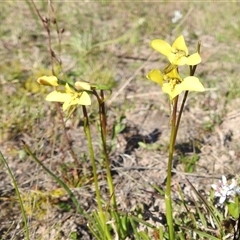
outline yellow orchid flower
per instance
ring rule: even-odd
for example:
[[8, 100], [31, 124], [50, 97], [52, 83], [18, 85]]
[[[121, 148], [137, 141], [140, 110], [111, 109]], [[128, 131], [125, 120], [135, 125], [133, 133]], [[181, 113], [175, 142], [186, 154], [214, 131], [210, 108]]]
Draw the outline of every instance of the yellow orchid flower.
[[55, 76], [43, 76], [39, 78], [38, 77], [37, 81], [40, 85], [53, 86], [57, 86], [59, 85], [58, 80]]
[[[46, 100], [48, 101], [59, 102], [63, 102], [63, 111], [65, 111], [68, 107], [76, 105], [91, 105], [91, 99], [88, 93], [86, 92], [91, 90], [91, 87], [89, 83], [83, 82], [78, 81], [78, 82], [75, 83], [76, 90], [79, 85], [79, 91], [74, 90], [72, 88], [71, 89], [67, 83], [65, 86], [65, 92], [58, 91], [54, 91], [47, 95]], [[81, 85], [81, 90], [80, 88]]]
[[205, 91], [205, 90], [202, 84], [197, 77], [193, 76], [189, 76], [183, 79], [180, 77], [178, 73], [176, 68], [171, 71], [171, 72], [164, 74], [161, 73], [161, 71], [155, 69], [149, 72], [147, 76], [147, 78], [153, 81], [158, 83], [162, 88], [163, 92], [167, 93], [169, 95], [170, 99], [171, 100], [172, 100], [183, 91], [196, 91], [201, 92]]
[[151, 46], [156, 50], [162, 54], [167, 57], [171, 64], [180, 66], [183, 65], [196, 65], [200, 63], [201, 62], [201, 58], [198, 52], [195, 53], [191, 55], [189, 55], [187, 45], [186, 47], [185, 41], [183, 36], [181, 34], [174, 42], [172, 46], [168, 43], [163, 40], [158, 39], [151, 41]]

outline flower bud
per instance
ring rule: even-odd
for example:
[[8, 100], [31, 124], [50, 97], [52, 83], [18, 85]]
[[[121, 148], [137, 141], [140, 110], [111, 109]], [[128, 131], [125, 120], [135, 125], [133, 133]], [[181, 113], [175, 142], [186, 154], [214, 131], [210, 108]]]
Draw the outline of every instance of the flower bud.
[[76, 83], [75, 81], [75, 87], [78, 91], [83, 90], [85, 90], [90, 91], [91, 89], [91, 85], [89, 83], [81, 81], [77, 81]]
[[56, 86], [60, 85], [58, 83], [58, 79], [54, 76], [45, 76], [38, 78], [37, 81], [40, 85], [52, 86]]

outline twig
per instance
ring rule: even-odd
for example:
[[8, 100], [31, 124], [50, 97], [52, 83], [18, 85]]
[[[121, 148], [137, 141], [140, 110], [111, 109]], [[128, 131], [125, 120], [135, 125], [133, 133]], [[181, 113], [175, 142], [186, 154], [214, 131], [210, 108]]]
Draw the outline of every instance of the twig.
[[[60, 32], [56, 18], [54, 9], [52, 4], [52, 0], [48, 0], [48, 6], [49, 10], [48, 17], [43, 17], [40, 13], [40, 12], [37, 8], [33, 0], [31, 0], [31, 1], [36, 12], [38, 16], [42, 23], [44, 29], [46, 30], [48, 38], [48, 48], [49, 54], [51, 61], [52, 74], [55, 75], [54, 64], [54, 59], [56, 60], [60, 67], [61, 69], [62, 67], [62, 63], [60, 58], [61, 54], [61, 41]], [[78, 166], [79, 164], [76, 156], [71, 146], [70, 140], [67, 133], [65, 124], [62, 112], [58, 103], [56, 105], [59, 114], [62, 127], [63, 127], [64, 137], [71, 155], [74, 160], [75, 164]], [[50, 24], [52, 23], [56, 26], [56, 30], [58, 37], [59, 53], [59, 57], [57, 57], [52, 47], [51, 33]], [[53, 13], [54, 17], [53, 18], [49, 15]]]

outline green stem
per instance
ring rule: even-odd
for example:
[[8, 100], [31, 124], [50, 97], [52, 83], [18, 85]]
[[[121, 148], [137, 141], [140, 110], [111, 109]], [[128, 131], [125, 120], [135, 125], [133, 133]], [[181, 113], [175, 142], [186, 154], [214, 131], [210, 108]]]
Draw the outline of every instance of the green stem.
[[108, 153], [106, 141], [107, 130], [106, 129], [107, 124], [106, 121], [106, 113], [105, 102], [104, 91], [100, 89], [100, 94], [101, 98], [100, 99], [96, 91], [94, 91], [94, 93], [97, 98], [99, 106], [100, 125], [101, 131], [101, 136], [103, 152], [105, 162], [107, 177], [107, 181], [109, 190], [110, 198], [111, 208], [113, 207], [114, 208], [110, 210], [113, 215], [113, 219], [114, 218], [116, 222], [117, 230], [120, 230], [120, 235], [124, 235], [124, 230], [122, 229], [122, 225], [120, 221], [121, 221], [117, 210], [117, 205], [116, 198], [113, 181], [111, 173], [111, 166]]
[[107, 175], [107, 179], [109, 190], [111, 201], [112, 204], [115, 210], [117, 209], [116, 199], [114, 190], [114, 186], [111, 173], [110, 161], [109, 159], [106, 141], [106, 118], [106, 112], [104, 98], [104, 93], [102, 89], [100, 92], [101, 98], [101, 100], [99, 102], [100, 117], [101, 131], [101, 135], [103, 151], [104, 156], [105, 160], [106, 169]]
[[[165, 201], [167, 213], [167, 220], [169, 236], [169, 240], [173, 240], [175, 239], [175, 235], [173, 223], [172, 208], [171, 189], [172, 163], [175, 144], [177, 135], [184, 106], [188, 95], [188, 91], [186, 91], [184, 95], [183, 101], [182, 101], [180, 109], [178, 116], [177, 115], [177, 111], [178, 95], [173, 101], [173, 109], [171, 123], [171, 132], [169, 150], [168, 164], [167, 175], [167, 184], [166, 188]], [[194, 76], [197, 66], [198, 65], [193, 65], [195, 66], [190, 66], [190, 76]], [[197, 50], [199, 54], [200, 52], [200, 43], [198, 43]]]
[[165, 200], [167, 217], [167, 221], [169, 236], [169, 240], [173, 240], [175, 239], [175, 235], [173, 222], [172, 209], [171, 187], [172, 167], [173, 156], [174, 150], [175, 141], [176, 127], [176, 117], [178, 100], [178, 96], [174, 98], [173, 103], [173, 107], [171, 123], [171, 132], [169, 150], [168, 162], [167, 175], [167, 183], [166, 187]]
[[98, 182], [97, 175], [97, 169], [95, 161], [94, 151], [92, 143], [90, 128], [89, 124], [89, 120], [86, 107], [84, 106], [82, 106], [84, 117], [84, 128], [87, 139], [89, 152], [90, 156], [90, 158], [92, 166], [94, 180], [96, 195], [98, 207], [98, 211], [102, 214], [102, 208], [101, 199]]
[[104, 215], [101, 201], [101, 197], [99, 187], [97, 175], [97, 169], [95, 161], [94, 150], [93, 148], [91, 134], [90, 129], [89, 120], [86, 107], [84, 106], [82, 106], [84, 117], [84, 128], [87, 139], [89, 152], [90, 156], [91, 163], [92, 165], [92, 169], [94, 181], [96, 195], [97, 201], [98, 210], [98, 214], [100, 218], [101, 224], [101, 226], [104, 231], [105, 235], [108, 238], [106, 239], [111, 239], [107, 226], [106, 221], [107, 221], [105, 215]]
[[177, 119], [176, 127], [175, 128], [174, 140], [174, 144], [175, 146], [176, 138], [178, 131], [180, 123], [181, 118], [183, 111], [184, 106], [187, 98], [188, 94], [189, 91], [185, 91], [183, 99], [181, 105]]

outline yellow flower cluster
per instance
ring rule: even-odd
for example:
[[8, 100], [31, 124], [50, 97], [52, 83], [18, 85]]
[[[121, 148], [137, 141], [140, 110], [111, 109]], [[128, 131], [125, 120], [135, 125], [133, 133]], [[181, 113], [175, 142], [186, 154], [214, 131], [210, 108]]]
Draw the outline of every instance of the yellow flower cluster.
[[178, 66], [189, 65], [193, 66], [199, 64], [201, 61], [201, 57], [198, 52], [191, 55], [189, 55], [187, 47], [184, 38], [181, 34], [174, 42], [171, 47], [167, 42], [162, 40], [158, 39], [152, 41], [151, 46], [156, 50], [168, 58], [169, 62], [170, 62], [164, 70], [163, 73], [159, 70], [155, 69], [148, 73], [147, 78], [157, 83], [161, 86], [163, 91], [169, 95], [171, 101], [183, 91], [197, 91], [201, 92], [205, 91], [204, 87], [197, 77], [193, 76], [189, 76], [183, 79], [179, 75], [178, 70]]
[[[47, 95], [46, 100], [49, 101], [58, 102], [62, 102], [63, 104], [63, 111], [72, 106], [83, 105], [91, 105], [91, 99], [88, 93], [91, 89], [91, 85], [89, 83], [81, 81], [77, 81], [76, 83], [75, 81], [74, 88], [70, 87], [68, 83], [65, 84], [65, 91], [59, 91], [55, 90], [49, 94]], [[55, 87], [59, 86], [59, 80], [54, 76], [44, 76], [37, 79], [37, 82], [41, 85], [53, 86]]]

